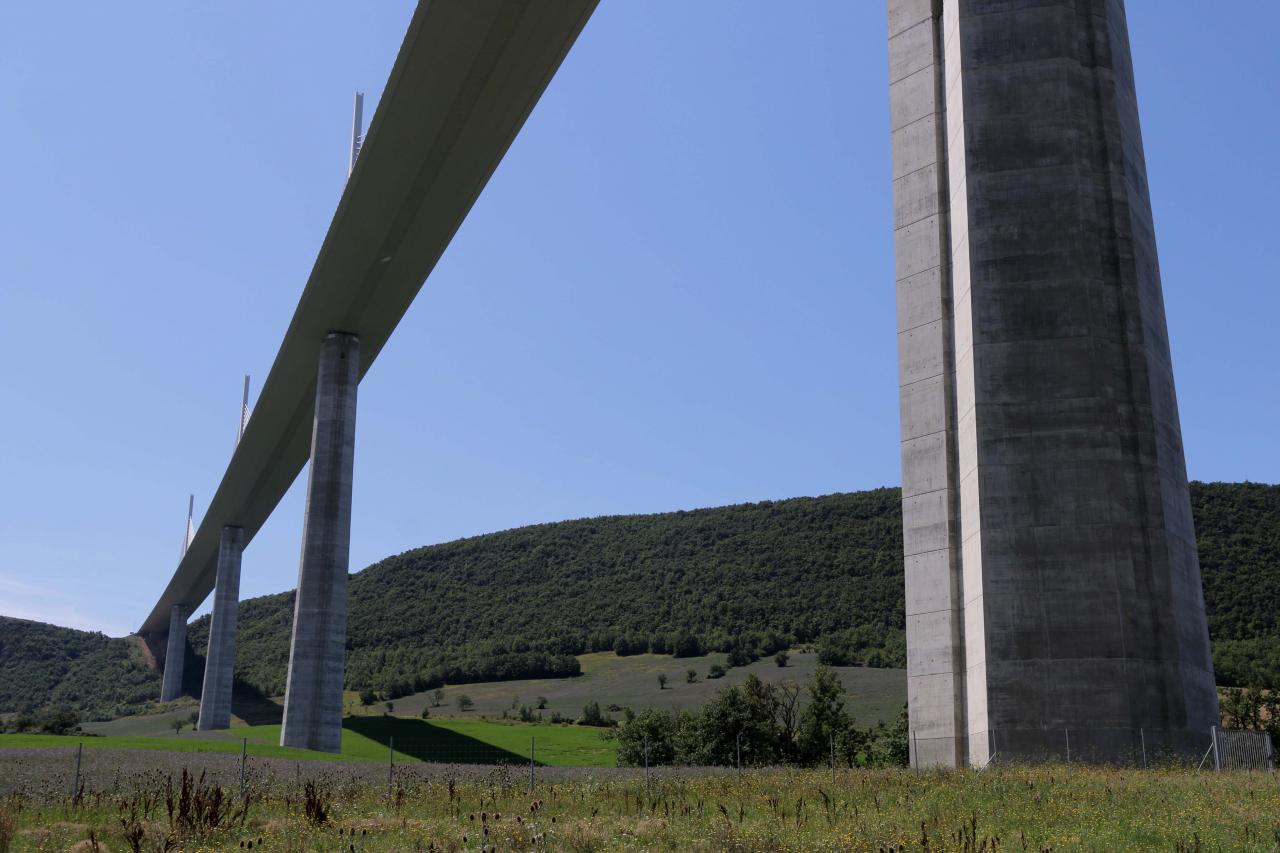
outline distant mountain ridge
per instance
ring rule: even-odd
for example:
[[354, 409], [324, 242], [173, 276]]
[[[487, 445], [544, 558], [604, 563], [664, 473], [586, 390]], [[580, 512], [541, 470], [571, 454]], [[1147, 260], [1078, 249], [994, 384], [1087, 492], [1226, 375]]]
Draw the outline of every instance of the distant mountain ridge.
[[[349, 591], [348, 686], [399, 695], [434, 683], [575, 674], [577, 654], [588, 651], [695, 653], [711, 648], [751, 657], [791, 643], [816, 643], [823, 654], [838, 662], [901, 666], [904, 662], [900, 491], [887, 489], [650, 515], [608, 517], [542, 524], [430, 546], [387, 558], [352, 576]], [[1215, 661], [1220, 683], [1280, 685], [1280, 486], [1245, 483], [1191, 484]], [[113, 638], [0, 616], [0, 713], [66, 706], [92, 718], [132, 713], [158, 696], [159, 675], [147, 668], [136, 638]], [[278, 695], [283, 690], [294, 595], [290, 592], [243, 601], [240, 606], [237, 669], [238, 689]], [[186, 688], [198, 695], [209, 622], [205, 616], [190, 625]]]

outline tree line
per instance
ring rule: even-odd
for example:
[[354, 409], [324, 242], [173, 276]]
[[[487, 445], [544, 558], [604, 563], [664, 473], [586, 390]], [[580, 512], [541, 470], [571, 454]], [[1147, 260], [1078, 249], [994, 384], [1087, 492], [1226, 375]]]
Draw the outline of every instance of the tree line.
[[837, 673], [821, 665], [805, 687], [789, 680], [769, 685], [752, 674], [741, 684], [723, 688], [702, 709], [676, 711], [649, 709], [628, 716], [617, 728], [618, 764], [633, 766], [681, 765], [712, 766], [824, 766], [833, 761], [840, 766], [902, 766], [909, 762], [906, 708], [893, 724], [880, 723], [870, 728], [859, 728], [845, 708], [843, 686]]

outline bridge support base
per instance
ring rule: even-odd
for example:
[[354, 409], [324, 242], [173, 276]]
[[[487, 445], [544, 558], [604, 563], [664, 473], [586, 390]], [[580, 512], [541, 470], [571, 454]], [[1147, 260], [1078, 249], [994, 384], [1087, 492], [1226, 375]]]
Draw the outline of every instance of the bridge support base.
[[178, 698], [182, 692], [184, 663], [187, 631], [188, 608], [182, 605], [172, 605], [170, 612], [170, 622], [166, 645], [166, 653], [160, 701], [172, 701]]
[[353, 335], [331, 332], [323, 343], [320, 356], [301, 561], [296, 596], [281, 745], [331, 752], [340, 752], [346, 630], [346, 596], [348, 573], [356, 406], [359, 371], [359, 340]]
[[198, 730], [227, 729], [230, 723], [241, 563], [244, 541], [243, 528], [227, 526], [222, 528], [219, 546], [216, 581], [198, 724]]

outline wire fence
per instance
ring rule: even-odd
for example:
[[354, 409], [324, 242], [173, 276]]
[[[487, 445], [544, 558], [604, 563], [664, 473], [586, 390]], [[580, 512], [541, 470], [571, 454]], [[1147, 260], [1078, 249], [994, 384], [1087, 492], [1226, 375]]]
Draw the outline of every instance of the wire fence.
[[[1122, 765], [1147, 768], [1170, 766], [1194, 766], [1202, 770], [1273, 770], [1276, 766], [1276, 755], [1270, 735], [1265, 731], [1227, 730], [1214, 726], [1200, 734], [1192, 732], [1137, 728], [1053, 729], [991, 729], [986, 734], [986, 750], [982, 750], [982, 736], [970, 740], [970, 763], [978, 767], [1000, 764], [1053, 762]], [[924, 738], [912, 729], [909, 734], [910, 765], [917, 768], [953, 764], [954, 741], [950, 738]]]
[[1265, 732], [1237, 730], [1224, 730], [1214, 727], [1211, 748], [1216, 770], [1233, 770], [1237, 769], [1258, 770], [1272, 770], [1275, 766], [1274, 748], [1271, 739]]
[[[390, 739], [386, 745], [384, 779], [389, 797], [406, 772], [428, 765], [498, 769], [515, 785], [523, 775], [531, 792], [536, 788], [548, 763], [540, 760], [537, 736], [530, 736], [527, 751], [477, 742], [450, 744], [436, 740]], [[242, 739], [238, 755], [228, 755], [225, 749], [216, 752], [172, 753], [173, 760], [184, 765], [207, 763], [222, 784], [244, 789], [270, 767], [272, 779], [281, 783], [281, 766], [292, 764], [295, 784], [301, 787], [306, 779], [335, 766], [332, 762], [295, 761], [281, 758], [270, 746]], [[1276, 754], [1268, 733], [1259, 731], [1229, 730], [1213, 727], [1199, 739], [1204, 751], [1198, 763], [1190, 763], [1203, 772], [1276, 770]], [[63, 790], [73, 801], [81, 797], [85, 789], [85, 765], [92, 763], [98, 777], [113, 769], [118, 779], [127, 768], [114, 750], [84, 749], [83, 741], [65, 752], [42, 755], [38, 762], [44, 784]], [[1061, 730], [1061, 754], [1045, 758], [1073, 763], [1098, 763], [1096, 748], [1100, 742], [1115, 743], [1113, 738], [1083, 737], [1081, 731]], [[1150, 768], [1166, 764], [1156, 746], [1166, 740], [1139, 728], [1135, 735], [1138, 745], [1131, 764]], [[1008, 750], [1003, 755], [994, 745], [1014, 741], [1010, 736], [1003, 740], [991, 735], [992, 751], [984, 765], [1021, 763], [1032, 760]], [[743, 737], [737, 736], [733, 765], [719, 771], [739, 774], [772, 768], [745, 762]], [[647, 785], [658, 767], [651, 760], [651, 745], [646, 737], [643, 744], [643, 760], [635, 770], [642, 771]], [[836, 738], [830, 738], [827, 762], [833, 784], [837, 783], [837, 771], [847, 769], [838, 759]], [[922, 768], [920, 739], [912, 731], [909, 735], [912, 766]], [[365, 783], [377, 780], [376, 764], [370, 759], [357, 772]], [[359, 758], [374, 759], [367, 752]], [[1038, 730], [1042, 740], [1047, 732]]]

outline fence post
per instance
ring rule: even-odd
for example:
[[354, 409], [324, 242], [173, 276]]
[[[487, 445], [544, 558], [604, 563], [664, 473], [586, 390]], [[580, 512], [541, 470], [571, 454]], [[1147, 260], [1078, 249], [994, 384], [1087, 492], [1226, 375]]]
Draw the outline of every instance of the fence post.
[[740, 778], [742, 772], [741, 751], [741, 733], [739, 732], [736, 737], [736, 762], [737, 772]]
[[1064, 728], [1064, 734], [1066, 746], [1066, 762], [1069, 766], [1071, 762], [1071, 755], [1069, 735], [1069, 730]]
[[918, 750], [918, 740], [916, 732], [913, 728], [911, 731], [911, 763], [914, 771], [918, 773], [920, 769], [920, 758]]
[[75, 767], [71, 792], [73, 805], [77, 802], [78, 798], [81, 763], [83, 745], [81, 741], [77, 746], [75, 761]]
[[1222, 768], [1219, 747], [1218, 727], [1215, 724], [1211, 729], [1212, 748], [1214, 759], [1214, 768], [1216, 772], [1220, 772]]
[[831, 772], [832, 785], [834, 786], [836, 782], [835, 746], [834, 743], [834, 735], [833, 733], [829, 735], [830, 743], [830, 750]]
[[239, 771], [239, 785], [242, 798], [245, 790], [245, 778], [247, 747], [247, 738], [242, 738], [242, 752]]
[[388, 781], [388, 798], [392, 798], [394, 766], [394, 737], [389, 735], [389, 758]]
[[530, 742], [530, 773], [529, 790], [532, 795], [535, 785], [535, 737], [531, 735]]
[[1143, 765], [1144, 769], [1148, 769], [1148, 762], [1145, 744], [1145, 733], [1143, 728], [1140, 728], [1140, 740], [1141, 744]]

